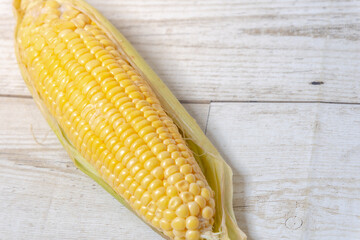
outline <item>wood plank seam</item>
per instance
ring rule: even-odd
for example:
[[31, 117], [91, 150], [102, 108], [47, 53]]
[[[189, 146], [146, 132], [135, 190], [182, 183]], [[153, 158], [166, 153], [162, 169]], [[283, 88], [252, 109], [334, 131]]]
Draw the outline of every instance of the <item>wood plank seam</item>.
[[[183, 100], [179, 99], [179, 102], [183, 104], [201, 104], [222, 103], [272, 103], [282, 103], [287, 104], [291, 103], [296, 104], [336, 104], [343, 105], [341, 104], [348, 105], [360, 105], [360, 102], [348, 102], [318, 101], [271, 101], [267, 100], [261, 101], [262, 100], [257, 101], [245, 100], [209, 100], [211, 101], [205, 100]], [[21, 95], [1, 94], [0, 93], [0, 98], [14, 98], [27, 99], [31, 99], [32, 97], [33, 96]]]

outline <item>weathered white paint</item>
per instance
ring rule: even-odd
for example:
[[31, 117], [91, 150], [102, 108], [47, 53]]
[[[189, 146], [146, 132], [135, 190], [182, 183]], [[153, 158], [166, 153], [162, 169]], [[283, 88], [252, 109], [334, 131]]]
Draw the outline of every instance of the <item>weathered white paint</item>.
[[234, 179], [234, 201], [235, 211], [240, 227], [253, 239], [271, 240], [275, 239], [304, 240], [319, 240], [360, 239], [360, 160], [360, 105], [265, 103], [211, 103], [207, 129], [207, 133], [233, 168], [235, 174]]
[[[323, 0], [319, 1], [305, 0], [258, 1], [248, 0], [216, 0], [182, 1], [160, 0], [106, 1], [88, 0], [99, 10], [129, 39], [180, 100], [202, 100], [278, 101], [319, 101], [342, 102], [359, 102], [360, 84], [359, 80], [360, 50], [360, 2], [345, 0]], [[0, 2], [0, 34], [1, 44], [0, 95], [29, 95], [18, 71], [13, 52], [13, 34], [14, 20], [12, 14], [10, 0], [5, 0]], [[312, 82], [324, 83], [320, 85], [311, 85]]]

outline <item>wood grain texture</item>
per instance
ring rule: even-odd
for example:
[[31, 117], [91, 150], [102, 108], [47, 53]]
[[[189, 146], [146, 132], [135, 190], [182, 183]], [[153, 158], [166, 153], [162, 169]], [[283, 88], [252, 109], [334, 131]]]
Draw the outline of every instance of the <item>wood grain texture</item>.
[[[162, 239], [132, 213], [124, 207], [91, 179], [76, 168], [44, 119], [32, 99], [0, 98], [0, 227], [0, 239], [120, 239], [140, 239], [149, 240]], [[208, 110], [208, 104], [185, 104], [185, 106], [197, 120], [201, 126], [205, 126]]]
[[[181, 1], [159, 0], [107, 1], [87, 0], [102, 12], [134, 45], [181, 101], [319, 101], [360, 103], [360, 72], [358, 67], [360, 62], [360, 0], [323, 0], [319, 1], [305, 0], [267, 0], [261, 1], [245, 0], [227, 1], [217, 0]], [[0, 95], [29, 95], [17, 69], [13, 52], [13, 32], [14, 22], [11, 9], [11, 0], [0, 1], [0, 37], [2, 41], [0, 61], [2, 65], [0, 72]], [[195, 90], [196, 94], [187, 94]]]
[[250, 239], [259, 239], [263, 240], [284, 239], [294, 240], [298, 239], [317, 240], [360, 239], [360, 201], [360, 106], [356, 105], [265, 103], [211, 103], [207, 129], [207, 133], [220, 150], [234, 171], [234, 202], [236, 214], [240, 227], [248, 234]]
[[[209, 136], [234, 170], [234, 206], [239, 225], [248, 235], [250, 240], [360, 240], [360, 70], [360, 0], [261, 0], [195, 0], [172, 1], [166, 0], [101, 1], [87, 0], [102, 12], [134, 45], [175, 94], [185, 105]], [[20, 75], [13, 51], [13, 35], [14, 21], [10, 0], [2, 0], [0, 6], [0, 164], [0, 239], [134, 239], [153, 240], [161, 238], [74, 166], [32, 101]], [[348, 104], [325, 104], [317, 102], [352, 103]]]

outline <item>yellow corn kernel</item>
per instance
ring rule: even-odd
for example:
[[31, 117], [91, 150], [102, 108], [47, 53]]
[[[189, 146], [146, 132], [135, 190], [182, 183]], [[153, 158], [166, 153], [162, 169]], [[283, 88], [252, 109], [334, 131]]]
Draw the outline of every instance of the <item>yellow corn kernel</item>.
[[174, 159], [170, 158], [168, 158], [161, 161], [161, 167], [165, 169], [175, 164], [175, 163]]
[[169, 177], [167, 178], [169, 179], [167, 179], [170, 184], [173, 185], [174, 185], [181, 180], [184, 179], [184, 175], [181, 173], [175, 173]]
[[178, 191], [176, 187], [172, 186], [171, 186], [167, 187], [167, 188], [166, 192], [169, 197], [173, 197], [178, 195]]
[[155, 201], [151, 201], [147, 206], [149, 212], [155, 213], [157, 208], [156, 209], [156, 204], [153, 202]]
[[178, 166], [182, 166], [186, 164], [187, 163], [186, 159], [182, 157], [178, 157], [175, 161]]
[[149, 184], [148, 189], [151, 191], [155, 191], [157, 188], [162, 186], [163, 184], [163, 182], [162, 181], [158, 179], [155, 179]]
[[53, 8], [57, 8], [61, 6], [60, 5], [57, 1], [51, 0], [49, 2], [48, 0], [45, 4], [45, 7]]
[[164, 196], [166, 191], [164, 187], [160, 187], [156, 189], [152, 194], [152, 199], [154, 199], [156, 201], [163, 196]]
[[213, 209], [207, 206], [208, 207], [205, 207], [202, 211], [202, 216], [206, 219], [211, 219], [213, 216]]
[[184, 174], [185, 175], [186, 175], [192, 172], [192, 168], [190, 164], [184, 164], [186, 165], [182, 165], [180, 169], [180, 172]]
[[155, 212], [155, 215], [158, 219], [159, 217], [159, 221], [163, 216], [163, 214], [161, 210], [157, 209]]
[[154, 217], [151, 222], [154, 227], [159, 228], [160, 226], [160, 219], [158, 217]]
[[201, 190], [199, 186], [197, 184], [193, 183], [191, 183], [189, 187], [189, 191], [195, 196], [199, 194]]
[[155, 178], [151, 175], [146, 175], [148, 176], [145, 176], [143, 180], [141, 182], [141, 186], [146, 189], [147, 189], [150, 184], [154, 179]]
[[195, 196], [195, 202], [201, 207], [199, 208], [204, 208], [206, 205], [206, 201], [203, 197], [198, 195], [199, 196]]
[[193, 216], [189, 216], [188, 218], [187, 216], [186, 223], [186, 228], [190, 230], [194, 230], [198, 228], [199, 226], [199, 219], [197, 217]]
[[181, 192], [180, 195], [179, 195], [183, 202], [186, 203], [191, 201], [195, 198], [194, 197], [190, 192]]
[[172, 210], [176, 210], [182, 203], [182, 201], [180, 197], [174, 196], [176, 197], [171, 198], [169, 202], [169, 209]]
[[182, 180], [175, 184], [177, 188], [180, 192], [185, 191], [187, 191], [189, 188], [189, 184], [186, 180]]
[[151, 201], [151, 197], [149, 192], [145, 192], [142, 196], [140, 202], [141, 200], [142, 205], [147, 206], [150, 201]]
[[208, 201], [209, 200], [211, 196], [210, 191], [206, 188], [202, 188], [201, 191], [201, 196], [205, 198], [204, 199]]
[[65, 19], [72, 19], [77, 16], [77, 14], [81, 13], [77, 10], [75, 9], [71, 9], [66, 11], [62, 14], [62, 16], [61, 17]]
[[200, 187], [202, 188], [205, 187], [205, 184], [202, 180], [199, 180], [196, 182], [199, 186]]
[[167, 220], [163, 218], [162, 220], [161, 218], [159, 225], [160, 223], [160, 226], [163, 230], [168, 231], [172, 229], [172, 227], [168, 220]]
[[186, 230], [173, 230], [173, 232], [175, 236], [174, 240], [180, 239], [184, 239], [184, 238], [186, 234]]
[[189, 182], [190, 183], [194, 183], [196, 180], [195, 176], [193, 174], [189, 174], [185, 176], [185, 180]]
[[186, 226], [186, 222], [184, 218], [178, 217], [176, 217], [176, 218], [172, 220], [171, 224], [172, 228], [179, 231], [184, 230]]
[[197, 230], [190, 230], [186, 232], [186, 240], [198, 240], [200, 237], [200, 232]]
[[162, 210], [163, 210], [167, 209], [170, 199], [168, 196], [164, 196], [160, 198], [157, 203], [158, 207]]
[[167, 178], [171, 176], [173, 174], [179, 172], [179, 167], [175, 165], [171, 165], [171, 166], [167, 168], [164, 172], [164, 176]]
[[165, 235], [166, 235], [172, 239], [176, 238], [175, 237], [174, 233], [172, 232], [174, 231], [164, 231]]
[[176, 209], [176, 214], [178, 217], [185, 218], [188, 216], [189, 216], [189, 209], [187, 205], [184, 204], [180, 206]]
[[[177, 158], [181, 157], [181, 155], [179, 151], [175, 151], [171, 153], [171, 158], [175, 159], [179, 159]], [[179, 149], [177, 147], [176, 145], [176, 149]]]
[[199, 204], [195, 202], [190, 202], [189, 201], [188, 206], [190, 213], [190, 215], [195, 216], [197, 216], [199, 214], [200, 210]]
[[154, 168], [151, 172], [153, 176], [157, 178], [158, 179], [163, 180], [164, 176], [164, 172], [163, 168], [159, 166], [159, 167]]
[[175, 212], [169, 209], [165, 209], [167, 210], [164, 210], [163, 215], [165, 219], [171, 222], [177, 215], [176, 216]]
[[150, 170], [151, 170], [160, 165], [160, 161], [159, 160], [155, 158], [150, 158], [152, 159], [147, 160], [144, 165], [145, 169]]

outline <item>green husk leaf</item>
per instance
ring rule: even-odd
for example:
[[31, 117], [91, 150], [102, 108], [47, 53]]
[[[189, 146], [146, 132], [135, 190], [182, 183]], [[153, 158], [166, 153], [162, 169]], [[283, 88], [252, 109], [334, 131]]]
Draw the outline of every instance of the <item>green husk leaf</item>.
[[[233, 209], [233, 191], [232, 178], [233, 174], [231, 169], [198, 125], [172, 93], [123, 35], [103, 16], [94, 8], [82, 0], [57, 0], [60, 2], [66, 2], [70, 3], [75, 7], [89, 15], [92, 19], [98, 23], [113, 41], [117, 43], [119, 48], [123, 51], [134, 68], [138, 70], [146, 80], [159, 99], [164, 109], [173, 120], [182, 132], [190, 149], [191, 149], [209, 184], [215, 192], [216, 211], [215, 222], [213, 230], [215, 234], [216, 238], [210, 236], [208, 239], [235, 240], [246, 240], [246, 235], [241, 231], [237, 225]], [[48, 111], [36, 90], [31, 83], [27, 70], [20, 60], [19, 49], [15, 41], [15, 51], [23, 78], [35, 101], [50, 126], [78, 168], [94, 180], [122, 204], [131, 211], [135, 213], [125, 200], [112, 189], [111, 186], [104, 181], [94, 167], [86, 161], [70, 142], [66, 135], [57, 122]], [[23, 14], [23, 10], [28, 5], [43, 0], [14, 0], [13, 4], [15, 15], [17, 19], [17, 25], [15, 31], [15, 39], [17, 34], [17, 29], [21, 22]], [[143, 221], [147, 224], [164, 238], [168, 238], [160, 232], [145, 221]]]

